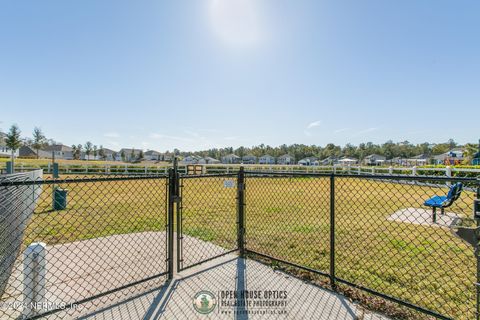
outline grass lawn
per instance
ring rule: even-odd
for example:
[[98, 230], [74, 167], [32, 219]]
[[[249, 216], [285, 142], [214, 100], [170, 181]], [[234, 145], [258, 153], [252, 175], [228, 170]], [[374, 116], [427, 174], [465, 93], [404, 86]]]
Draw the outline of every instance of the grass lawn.
[[[451, 234], [447, 228], [411, 224], [386, 220], [397, 210], [407, 208], [421, 208], [424, 200], [436, 194], [446, 193], [447, 189], [350, 178], [335, 178], [335, 192], [336, 276], [458, 319], [471, 319], [474, 315], [475, 303], [475, 261], [473, 250]], [[329, 271], [329, 242], [330, 184], [328, 178], [248, 178], [246, 186], [246, 210], [247, 248], [325, 272]], [[42, 240], [48, 244], [62, 243], [114, 234], [148, 231], [165, 230], [166, 198], [166, 179], [160, 179], [67, 184], [61, 186], [69, 189], [67, 210], [51, 212], [52, 186], [43, 186], [43, 192], [33, 218], [27, 228], [25, 243]], [[199, 179], [183, 179], [182, 195], [183, 233], [232, 249], [236, 244], [236, 188], [224, 188], [224, 180], [233, 178], [212, 177]], [[471, 214], [473, 192], [464, 191], [460, 199], [446, 211], [466, 216]]]
[[26, 230], [26, 244], [40, 240], [48, 244], [55, 244], [64, 243], [110, 235], [136, 232], [165, 230], [167, 182], [165, 178], [155, 179], [99, 182], [78, 182], [61, 184], [57, 186], [68, 190], [67, 210], [52, 211], [52, 191], [54, 187], [50, 185], [43, 185], [41, 197], [38, 202], [33, 217]]

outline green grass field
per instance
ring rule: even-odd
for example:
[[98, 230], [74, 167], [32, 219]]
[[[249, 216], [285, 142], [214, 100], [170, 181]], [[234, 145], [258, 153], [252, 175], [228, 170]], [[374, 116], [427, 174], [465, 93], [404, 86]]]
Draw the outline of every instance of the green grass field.
[[[335, 195], [336, 276], [458, 319], [473, 318], [475, 306], [475, 261], [473, 250], [451, 234], [448, 228], [418, 225], [386, 220], [397, 210], [407, 208], [422, 208], [423, 201], [432, 195], [445, 193], [447, 189], [350, 178], [335, 178]], [[330, 187], [329, 178], [247, 178], [246, 191], [246, 248], [328, 273], [330, 252], [329, 239]], [[165, 230], [166, 198], [166, 179], [142, 180], [66, 184], [60, 186], [69, 189], [68, 206], [66, 210], [51, 212], [52, 186], [45, 186], [34, 215], [27, 228], [25, 244], [35, 241], [43, 241], [50, 245], [115, 234]], [[236, 246], [236, 188], [224, 188], [223, 182], [226, 178], [183, 179], [182, 195], [183, 229], [184, 233], [230, 249]], [[460, 199], [447, 211], [463, 216], [470, 215], [474, 192], [464, 191]]]

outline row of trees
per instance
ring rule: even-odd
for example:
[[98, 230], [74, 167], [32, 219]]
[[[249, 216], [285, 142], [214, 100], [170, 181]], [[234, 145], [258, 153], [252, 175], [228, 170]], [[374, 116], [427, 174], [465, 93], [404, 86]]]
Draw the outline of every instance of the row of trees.
[[[18, 126], [15, 124], [10, 127], [9, 131], [6, 135], [4, 141], [0, 141], [0, 143], [4, 144], [12, 151], [12, 162], [16, 150], [23, 146], [31, 146], [36, 152], [37, 160], [39, 157], [39, 150], [40, 150], [48, 146], [57, 144], [57, 142], [51, 139], [47, 139], [43, 132], [39, 127], [35, 127], [32, 133], [32, 137], [21, 138], [21, 131]], [[97, 155], [102, 159], [106, 159], [105, 151], [103, 146], [98, 147], [89, 141], [82, 146], [81, 144], [76, 145], [72, 145], [74, 159], [81, 159], [81, 152], [84, 151], [88, 159], [92, 154], [95, 159]]]
[[[410, 158], [417, 155], [423, 154], [428, 157], [448, 152], [450, 150], [460, 146], [452, 139], [443, 143], [433, 144], [429, 143], [413, 144], [408, 141], [398, 142], [396, 143], [390, 140], [382, 144], [375, 144], [371, 142], [362, 143], [357, 146], [349, 143], [344, 146], [337, 145], [330, 143], [324, 146], [297, 144], [288, 145], [284, 144], [277, 147], [261, 144], [250, 148], [244, 147], [235, 148], [230, 147], [224, 148], [214, 148], [194, 153], [203, 157], [212, 157], [218, 159], [228, 154], [235, 154], [241, 157], [250, 154], [259, 157], [266, 154], [276, 157], [286, 154], [294, 156], [296, 160], [308, 157], [316, 157], [322, 159], [330, 157], [334, 157], [338, 158], [345, 157], [355, 158], [360, 160], [371, 154], [377, 154], [382, 155], [389, 159], [396, 157], [405, 158]], [[462, 147], [465, 151], [465, 156], [468, 161], [478, 150], [477, 144], [469, 143]], [[191, 153], [175, 151], [175, 155], [185, 156]]]
[[[15, 124], [10, 127], [9, 131], [4, 138], [0, 136], [0, 144], [4, 144], [11, 150], [12, 162], [14, 161], [14, 155], [16, 150], [23, 146], [30, 146], [35, 150], [37, 159], [39, 158], [39, 150], [40, 150], [48, 146], [57, 144], [57, 142], [51, 139], [47, 139], [43, 132], [39, 127], [35, 127], [32, 133], [32, 137], [21, 138], [21, 129]], [[85, 152], [88, 160], [92, 155], [96, 160], [97, 156], [102, 160], [106, 160], [106, 155], [105, 150], [102, 145], [98, 146], [89, 141], [87, 141], [84, 145], [80, 144], [71, 146], [72, 148], [73, 158], [77, 160], [81, 158], [81, 153]], [[130, 155], [130, 159], [139, 160], [143, 159], [143, 150], [140, 154], [134, 155], [132, 147], [132, 155]], [[123, 160], [127, 159], [125, 153], [122, 151], [120, 155]], [[112, 156], [116, 157], [116, 153]]]
[[98, 148], [98, 146], [89, 141], [87, 141], [84, 145], [80, 144], [71, 146], [73, 155], [73, 158], [77, 160], [81, 158], [81, 152], [85, 152], [86, 157], [89, 161], [91, 154], [95, 160], [98, 157], [103, 160], [106, 160], [106, 155], [105, 150], [101, 144]]
[[[97, 155], [100, 160], [106, 160], [107, 156], [106, 149], [104, 149], [102, 145], [98, 147], [88, 140], [84, 145], [79, 144], [71, 146], [73, 155], [73, 158], [77, 160], [81, 158], [81, 153], [84, 152], [86, 156], [87, 160], [89, 160], [91, 154], [95, 160], [97, 159]], [[135, 154], [135, 148], [132, 148], [128, 158], [131, 162], [140, 161], [144, 159], [144, 155], [142, 150]], [[122, 148], [122, 150], [119, 153], [113, 152], [112, 156], [114, 160], [119, 154], [123, 161], [127, 161], [127, 156]]]

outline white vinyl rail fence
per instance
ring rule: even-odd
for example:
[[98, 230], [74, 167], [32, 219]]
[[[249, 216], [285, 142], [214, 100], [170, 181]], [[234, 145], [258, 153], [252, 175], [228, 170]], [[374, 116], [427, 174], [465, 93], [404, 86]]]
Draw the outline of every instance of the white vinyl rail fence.
[[[210, 164], [205, 165], [197, 165], [203, 169], [195, 171], [205, 174], [230, 173], [237, 172], [242, 165], [246, 171], [252, 171], [294, 173], [326, 173], [345, 174], [368, 175], [402, 175], [425, 176], [443, 176], [448, 177], [457, 176], [480, 177], [480, 168], [460, 168], [447, 166], [438, 168], [424, 167], [397, 167], [363, 166], [342, 166], [338, 165], [330, 166], [309, 166], [287, 165], [264, 165], [254, 164], [250, 165], [230, 164]], [[168, 170], [172, 165], [157, 166], [153, 165], [125, 164], [78, 164], [72, 165], [61, 163], [58, 168], [60, 174], [125, 174], [167, 174]], [[51, 163], [39, 166], [25, 165], [27, 164], [17, 162], [15, 166], [15, 172], [23, 172], [42, 169], [45, 174], [52, 174], [53, 168]], [[188, 165], [180, 164], [178, 167], [179, 172], [183, 174], [189, 174]], [[5, 163], [0, 169], [4, 174], [5, 170]]]

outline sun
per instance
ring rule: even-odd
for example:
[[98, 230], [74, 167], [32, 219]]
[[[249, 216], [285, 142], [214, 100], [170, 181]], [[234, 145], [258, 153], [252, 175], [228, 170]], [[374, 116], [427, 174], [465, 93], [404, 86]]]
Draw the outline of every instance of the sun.
[[262, 39], [264, 35], [262, 25], [263, 23], [258, 1], [252, 0], [209, 0], [209, 17], [213, 31], [218, 38], [227, 45], [237, 47], [249, 47], [258, 44]]

